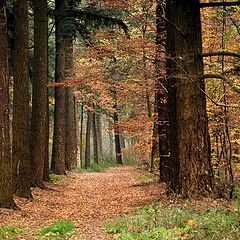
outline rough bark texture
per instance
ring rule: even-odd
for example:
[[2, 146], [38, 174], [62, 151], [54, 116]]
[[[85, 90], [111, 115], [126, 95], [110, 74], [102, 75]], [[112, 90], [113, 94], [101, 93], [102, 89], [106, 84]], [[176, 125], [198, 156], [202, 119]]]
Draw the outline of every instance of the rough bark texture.
[[12, 124], [13, 138], [13, 147], [12, 151], [13, 155], [13, 166], [14, 190], [18, 196], [29, 198], [32, 198], [30, 187], [30, 169], [31, 165], [30, 158], [30, 119], [29, 102], [30, 98], [29, 89], [28, 57], [28, 7], [27, 0], [16, 0], [13, 7], [14, 17], [14, 39], [13, 62], [13, 76], [14, 82], [13, 93], [13, 120]]
[[9, 102], [9, 85], [8, 62], [8, 53], [7, 30], [6, 2], [7, 1], [4, 0], [0, 2], [0, 50], [1, 48], [0, 55], [0, 173], [1, 171], [0, 178], [0, 207], [11, 208], [15, 208], [15, 204], [13, 200], [12, 187], [12, 179], [11, 146], [10, 135]]
[[[55, 87], [55, 98], [54, 121], [53, 145], [52, 158], [51, 169], [54, 173], [59, 174], [65, 174], [65, 89], [62, 87]], [[63, 12], [65, 8], [65, 0], [60, 0], [55, 2], [55, 8], [58, 13], [55, 18], [55, 28], [56, 26], [55, 35], [56, 46], [55, 81], [56, 83], [60, 83], [64, 81], [65, 75], [65, 45], [63, 33], [62, 34], [64, 24], [64, 20], [62, 16]]]
[[[175, 35], [177, 30], [173, 27], [172, 23], [167, 21], [165, 24], [167, 37], [166, 41], [166, 45], [167, 59], [166, 63], [167, 79], [167, 86], [168, 94], [167, 98], [169, 126], [169, 136], [170, 156], [170, 160], [171, 168], [170, 166], [171, 174], [169, 171], [169, 175], [172, 175], [171, 181], [169, 187], [175, 192], [179, 192], [179, 167], [178, 144], [178, 140], [177, 117], [177, 110], [176, 106], [177, 104], [176, 100], [177, 82], [175, 77], [177, 73], [176, 72], [176, 63], [175, 61], [176, 57], [175, 46], [176, 42]], [[166, 16], [168, 20], [173, 19], [175, 15], [176, 7], [172, 0], [167, 2]]]
[[[76, 125], [75, 104], [74, 91], [73, 87], [66, 87], [65, 90], [65, 120], [66, 124], [65, 131], [65, 162], [66, 168], [67, 170], [71, 170], [77, 166], [77, 138]], [[74, 76], [74, 72], [73, 51], [73, 43], [71, 37], [70, 37], [66, 39], [66, 68], [65, 66], [66, 73], [66, 77], [70, 80], [72, 80]]]
[[49, 156], [48, 151], [49, 138], [47, 129], [49, 128], [48, 117], [48, 86], [47, 88], [48, 80], [48, 29], [47, 6], [47, 0], [34, 0], [34, 63], [33, 68], [34, 74], [33, 85], [32, 108], [31, 135], [31, 160], [33, 164], [33, 182], [34, 186], [42, 186], [43, 177], [45, 161], [47, 164]]
[[[168, 1], [167, 4], [172, 4], [171, 8], [167, 12], [172, 14], [167, 16], [168, 20], [176, 27], [175, 34], [170, 37], [176, 41], [171, 44], [176, 47], [170, 53], [176, 63], [169, 66], [173, 76], [172, 84], [175, 76], [176, 80], [176, 98], [177, 102], [176, 109], [176, 116], [177, 130], [178, 149], [179, 167], [179, 192], [183, 197], [203, 196], [207, 196], [213, 191], [213, 173], [210, 160], [208, 138], [208, 127], [206, 109], [206, 101], [204, 93], [199, 89], [205, 90], [204, 80], [198, 77], [203, 75], [203, 61], [199, 56], [202, 51], [202, 46], [200, 16], [199, 0], [182, 0], [178, 1]], [[173, 97], [173, 106], [175, 101]], [[173, 94], [175, 90], [173, 87]], [[174, 70], [176, 66], [176, 71]]]
[[164, 44], [166, 36], [165, 31], [165, 23], [162, 17], [163, 13], [163, 9], [162, 0], [157, 2], [156, 11], [156, 27], [157, 31], [156, 40], [156, 75], [157, 79], [156, 84], [156, 96], [155, 94], [156, 99], [157, 119], [156, 125], [154, 130], [157, 132], [158, 140], [157, 138], [158, 147], [158, 151], [156, 151], [159, 155], [160, 181], [165, 182], [169, 184], [173, 181], [173, 177], [174, 177], [172, 173], [174, 166], [172, 166], [172, 161], [170, 158], [169, 135], [169, 123], [167, 107], [167, 91], [166, 93], [167, 86], [167, 82], [165, 77], [166, 69], [166, 56], [163, 52], [165, 48]]
[[86, 129], [85, 146], [85, 169], [90, 168], [91, 149], [90, 144], [91, 144], [90, 140], [91, 134], [91, 130], [92, 126], [91, 121], [92, 115], [91, 111], [88, 110], [87, 113], [87, 118]]

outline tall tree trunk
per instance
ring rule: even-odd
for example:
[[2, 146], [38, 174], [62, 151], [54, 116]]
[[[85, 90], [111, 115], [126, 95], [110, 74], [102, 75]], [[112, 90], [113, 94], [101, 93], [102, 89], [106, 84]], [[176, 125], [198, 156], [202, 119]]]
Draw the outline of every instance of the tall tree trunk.
[[[96, 120], [96, 115], [95, 110], [92, 114], [92, 129], [93, 143], [94, 159], [94, 163], [97, 164], [99, 163], [98, 148], [98, 140], [97, 135]], [[95, 108], [94, 106], [93, 104], [93, 108]]]
[[[55, 98], [54, 121], [53, 145], [52, 158], [51, 169], [54, 173], [59, 174], [65, 174], [65, 89], [62, 87], [55, 87]], [[63, 33], [64, 23], [63, 12], [66, 6], [64, 0], [60, 0], [55, 2], [55, 9], [58, 14], [56, 15], [55, 20], [55, 37], [56, 45], [55, 82], [60, 83], [64, 81], [65, 77], [65, 43]]]
[[33, 68], [34, 74], [33, 85], [32, 108], [31, 135], [31, 160], [33, 164], [33, 184], [36, 186], [42, 186], [43, 177], [45, 161], [49, 162], [44, 159], [49, 157], [48, 150], [49, 138], [47, 129], [49, 128], [48, 115], [48, 86], [47, 88], [48, 80], [48, 28], [47, 5], [47, 0], [34, 0], [34, 60]]
[[9, 102], [9, 85], [8, 52], [7, 29], [6, 0], [0, 2], [0, 54], [0, 114], [0, 127], [1, 131], [0, 136], [0, 170], [1, 174], [0, 181], [0, 207], [9, 208], [15, 208], [16, 206], [13, 200], [12, 187], [12, 166], [10, 133]]
[[113, 160], [113, 147], [114, 149], [113, 142], [114, 141], [113, 137], [112, 124], [110, 120], [109, 120], [108, 124], [109, 124], [108, 128], [109, 128], [108, 132], [109, 140], [109, 156], [110, 160]]
[[119, 125], [118, 127], [119, 121], [118, 113], [116, 112], [115, 111], [113, 115], [114, 125], [114, 132], [115, 144], [116, 156], [116, 160], [118, 164], [123, 164], [122, 159], [122, 154], [120, 140]]
[[[171, 181], [169, 187], [175, 192], [179, 192], [179, 154], [177, 121], [177, 101], [176, 97], [177, 89], [177, 82], [176, 78], [177, 72], [177, 68], [175, 58], [176, 60], [176, 50], [175, 52], [176, 37], [175, 35], [177, 30], [173, 26], [171, 22], [166, 21], [165, 23], [167, 36], [166, 43], [167, 60], [166, 63], [167, 85], [168, 94], [167, 95], [168, 118], [169, 120], [169, 140], [170, 156], [170, 160], [171, 166], [169, 166], [170, 173], [169, 171], [168, 175], [172, 175]], [[176, 8], [175, 4], [171, 1], [167, 1], [166, 15], [167, 19], [174, 19], [176, 12]]]
[[[77, 166], [77, 138], [76, 125], [75, 104], [74, 91], [73, 87], [66, 87], [65, 90], [65, 120], [66, 124], [65, 131], [65, 160], [66, 168], [67, 170], [71, 170]], [[74, 76], [74, 72], [73, 51], [73, 42], [71, 38], [72, 37], [70, 37], [66, 39], [66, 77], [70, 80], [72, 80]]]
[[14, 82], [13, 93], [14, 91], [13, 100], [13, 120], [12, 124], [13, 128], [13, 166], [14, 188], [16, 194], [21, 197], [32, 198], [31, 190], [30, 188], [31, 184], [30, 171], [31, 173], [30, 150], [30, 113], [29, 106], [30, 102], [29, 83], [28, 60], [28, 7], [27, 0], [16, 0], [13, 7], [14, 15], [14, 39], [13, 62], [13, 76]]
[[83, 103], [81, 104], [81, 108], [80, 123], [80, 164], [82, 168], [83, 166], [83, 126], [84, 114], [84, 110]]
[[86, 128], [86, 132], [85, 143], [86, 141], [85, 148], [85, 169], [90, 168], [91, 149], [91, 140], [90, 142], [91, 134], [91, 127], [92, 129], [91, 122], [92, 115], [91, 111], [88, 110], [87, 113], [87, 119]]
[[177, 130], [179, 169], [179, 192], [183, 197], [202, 196], [208, 196], [213, 190], [213, 173], [210, 160], [208, 137], [208, 126], [206, 108], [206, 100], [203, 91], [205, 91], [205, 85], [204, 80], [199, 76], [203, 75], [203, 61], [199, 56], [202, 50], [201, 28], [200, 17], [199, 0], [185, 0], [175, 1], [167, 1], [167, 5], [170, 4], [167, 13], [172, 13], [167, 15], [168, 22], [176, 26], [175, 33], [173, 36], [175, 49], [169, 52], [171, 56], [177, 64], [173, 64], [169, 66], [173, 72], [176, 79], [177, 86], [176, 93], [177, 104], [176, 109]]
[[167, 85], [165, 76], [166, 70], [166, 63], [165, 61], [166, 57], [164, 53], [163, 53], [165, 49], [164, 44], [166, 36], [165, 31], [165, 25], [164, 20], [161, 16], [164, 14], [163, 1], [161, 0], [157, 2], [156, 11], [156, 27], [157, 31], [156, 38], [156, 75], [157, 79], [156, 86], [156, 95], [155, 93], [156, 100], [157, 120], [155, 128], [156, 128], [158, 139], [157, 141], [158, 145], [158, 149], [157, 153], [159, 154], [160, 181], [168, 183], [168, 184], [172, 182], [174, 177], [172, 173], [172, 170], [174, 167], [170, 158], [169, 139], [169, 127], [167, 107], [167, 90], [166, 92]]
[[103, 142], [102, 135], [102, 126], [101, 117], [100, 113], [97, 113], [96, 116], [96, 125], [97, 131], [98, 147], [98, 151], [100, 156], [104, 155], [103, 154], [103, 144], [102, 140]]
[[[74, 88], [72, 87], [67, 87], [65, 93], [66, 97], [65, 102], [65, 120], [66, 124], [65, 131], [65, 160], [66, 168], [67, 170], [71, 170], [77, 166], [77, 139], [76, 122], [75, 107]], [[73, 42], [74, 36], [70, 35], [66, 37], [65, 42], [66, 64], [65, 68], [66, 72], [66, 76], [69, 80], [73, 80], [74, 76], [74, 69], [73, 46]], [[68, 0], [67, 3], [67, 8], [69, 11], [74, 10], [75, 6], [75, 0]]]

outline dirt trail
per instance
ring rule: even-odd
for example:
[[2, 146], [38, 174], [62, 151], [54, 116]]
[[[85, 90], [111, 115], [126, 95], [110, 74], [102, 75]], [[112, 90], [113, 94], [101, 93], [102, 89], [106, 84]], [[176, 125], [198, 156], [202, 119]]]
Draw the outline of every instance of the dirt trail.
[[164, 191], [156, 182], [143, 183], [138, 179], [140, 173], [135, 167], [129, 166], [125, 166], [110, 169], [102, 173], [71, 173], [66, 177], [64, 182], [56, 185], [52, 184], [48, 186], [56, 190], [45, 191], [40, 189], [34, 189], [34, 199], [32, 202], [22, 199], [16, 199], [17, 204], [23, 209], [21, 211], [5, 210], [0, 209], [0, 225], [13, 225], [19, 227], [31, 227], [30, 233], [23, 239], [36, 239], [33, 233], [42, 226], [46, 226], [59, 220], [66, 219], [74, 221], [77, 231], [84, 237], [78, 239], [94, 240], [109, 239], [102, 231], [103, 224], [108, 220], [121, 217], [125, 214], [129, 214], [139, 207], [144, 206], [160, 198]]

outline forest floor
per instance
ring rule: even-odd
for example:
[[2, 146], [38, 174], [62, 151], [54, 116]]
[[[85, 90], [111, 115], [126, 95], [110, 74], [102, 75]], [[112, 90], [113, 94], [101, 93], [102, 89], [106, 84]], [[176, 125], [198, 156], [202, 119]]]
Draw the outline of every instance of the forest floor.
[[62, 177], [62, 180], [55, 184], [51, 183], [47, 185], [51, 190], [44, 190], [37, 188], [33, 190], [34, 200], [30, 201], [25, 199], [15, 198], [16, 203], [22, 209], [18, 211], [4, 209], [0, 209], [0, 226], [12, 226], [22, 229], [23, 233], [18, 239], [25, 239], [29, 240], [38, 239], [36, 235], [39, 229], [61, 220], [65, 219], [73, 221], [78, 235], [77, 239], [95, 240], [110, 239], [110, 236], [104, 234], [104, 223], [110, 220], [119, 218], [127, 214], [133, 213], [137, 208], [145, 206], [164, 197], [165, 193], [165, 188], [153, 179], [144, 179], [143, 172], [136, 167], [132, 166], [123, 166], [108, 169], [104, 172], [96, 173], [78, 173], [72, 172], [67, 175]]

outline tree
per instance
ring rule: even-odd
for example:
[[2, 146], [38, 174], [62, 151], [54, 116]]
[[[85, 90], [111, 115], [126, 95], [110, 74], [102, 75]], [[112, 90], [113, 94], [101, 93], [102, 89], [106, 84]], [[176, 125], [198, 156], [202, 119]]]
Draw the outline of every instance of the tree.
[[[179, 178], [178, 186], [174, 187], [185, 197], [199, 196], [197, 195], [208, 196], [213, 190], [213, 174], [210, 157], [210, 148], [208, 138], [208, 123], [206, 110], [205, 85], [204, 80], [201, 76], [203, 75], [203, 62], [200, 56], [202, 52], [202, 45], [199, 0], [192, 0], [171, 1], [167, 1], [168, 8], [166, 17], [168, 26], [167, 29], [167, 38], [172, 40], [172, 47], [167, 48], [168, 54], [174, 64], [168, 64], [168, 70], [174, 79], [170, 78], [171, 86], [174, 80], [177, 88], [172, 90], [177, 92], [170, 101], [176, 102], [175, 115], [172, 119], [171, 125], [176, 129], [175, 136], [171, 132], [170, 137], [177, 139], [177, 145], [176, 147], [177, 153], [173, 148], [171, 154], [177, 157], [179, 162], [179, 175], [175, 176]], [[176, 169], [178, 165], [174, 165]]]
[[85, 169], [86, 169], [90, 168], [91, 152], [91, 146], [90, 146], [91, 144], [90, 139], [91, 135], [92, 123], [92, 112], [89, 110], [87, 110], [86, 130], [85, 145]]
[[33, 86], [32, 109], [31, 130], [31, 160], [33, 164], [33, 182], [34, 186], [38, 186], [42, 187], [42, 181], [49, 177], [44, 174], [44, 165], [46, 164], [48, 169], [49, 167], [48, 145], [49, 141], [48, 130], [49, 126], [48, 99], [48, 38], [48, 29], [47, 6], [47, 0], [34, 0], [34, 60], [33, 69], [34, 73]]
[[0, 207], [9, 208], [17, 208], [13, 200], [12, 187], [12, 165], [11, 148], [10, 133], [9, 104], [9, 84], [8, 53], [7, 30], [6, 2], [7, 1], [4, 0], [0, 2], [0, 54], [0, 114], [0, 127], [1, 131], [0, 138], [0, 170], [1, 174], [0, 181]]
[[[66, 87], [65, 92], [65, 123], [66, 121], [65, 130], [65, 159], [66, 169], [71, 170], [77, 166], [77, 138], [76, 119], [75, 106], [74, 87]], [[66, 79], [73, 80], [75, 73], [74, 65], [73, 48], [73, 41], [75, 36], [71, 32], [67, 35], [67, 30], [68, 26], [67, 25], [70, 20], [70, 23], [73, 19], [71, 17], [64, 20], [64, 28], [65, 48], [66, 60], [65, 69]], [[68, 0], [67, 7], [68, 11], [74, 10], [76, 4], [76, 0]]]
[[[65, 174], [65, 89], [62, 87], [55, 87], [55, 97], [54, 120], [54, 124], [53, 143], [52, 158], [51, 169], [54, 173], [59, 174]], [[55, 4], [56, 15], [55, 18], [55, 36], [56, 46], [55, 81], [56, 83], [60, 83], [64, 81], [65, 77], [65, 43], [63, 34], [64, 22], [63, 12], [64, 12], [66, 5], [66, 1], [62, 0], [60, 1], [56, 1]]]
[[28, 61], [28, 8], [27, 0], [16, 0], [13, 5], [14, 21], [14, 32], [13, 55], [13, 78], [14, 82], [13, 93], [13, 119], [12, 123], [13, 141], [13, 146], [12, 150], [13, 156], [13, 168], [14, 192], [21, 197], [32, 198], [31, 190], [30, 188], [31, 184], [30, 171], [31, 167], [30, 156], [30, 111], [29, 107], [30, 103], [29, 80]]

